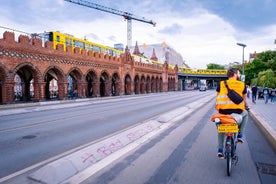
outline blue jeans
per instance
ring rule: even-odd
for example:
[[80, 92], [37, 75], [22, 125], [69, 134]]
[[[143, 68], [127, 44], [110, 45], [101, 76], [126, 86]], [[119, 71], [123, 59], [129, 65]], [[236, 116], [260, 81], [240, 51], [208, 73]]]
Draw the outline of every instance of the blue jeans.
[[271, 102], [274, 103], [275, 101], [275, 96], [271, 96]]
[[268, 104], [268, 96], [269, 98], [268, 94], [264, 94], [265, 105], [267, 102]]
[[[245, 126], [248, 120], [248, 111], [246, 110], [244, 110], [241, 115], [242, 115], [242, 122], [238, 125], [239, 129], [239, 133], [243, 134]], [[218, 143], [217, 147], [219, 148], [223, 148], [224, 146], [225, 133], [218, 133]]]

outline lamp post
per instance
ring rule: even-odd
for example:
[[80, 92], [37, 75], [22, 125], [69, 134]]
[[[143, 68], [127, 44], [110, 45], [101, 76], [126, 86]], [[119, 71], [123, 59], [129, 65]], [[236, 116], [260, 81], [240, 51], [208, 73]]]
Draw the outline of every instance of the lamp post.
[[237, 45], [242, 47], [243, 48], [242, 57], [242, 78], [244, 78], [244, 48], [247, 46], [245, 44], [241, 43], [237, 43]]

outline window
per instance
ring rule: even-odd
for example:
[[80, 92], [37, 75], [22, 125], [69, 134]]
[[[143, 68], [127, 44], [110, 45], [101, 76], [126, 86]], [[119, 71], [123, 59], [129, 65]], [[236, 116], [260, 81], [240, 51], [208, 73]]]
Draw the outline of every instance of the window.
[[93, 51], [101, 53], [99, 52], [101, 51], [100, 47], [93, 45], [92, 48]]
[[72, 46], [72, 39], [66, 38], [66, 46]]
[[56, 37], [56, 41], [59, 42], [60, 42], [60, 36], [57, 35]]
[[74, 40], [74, 46], [80, 48], [84, 48], [84, 43], [76, 40]]

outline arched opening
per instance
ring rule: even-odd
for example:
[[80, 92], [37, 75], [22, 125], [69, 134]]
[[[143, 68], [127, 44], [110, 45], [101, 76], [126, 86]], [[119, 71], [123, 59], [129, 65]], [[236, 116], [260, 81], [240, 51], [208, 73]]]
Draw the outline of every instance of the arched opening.
[[152, 93], [156, 92], [155, 90], [156, 84], [155, 86], [155, 81], [154, 77], [152, 77], [151, 82], [151, 91]]
[[145, 93], [145, 85], [146, 81], [145, 83], [145, 77], [143, 76], [141, 77], [140, 88], [140, 92], [141, 94]]
[[137, 75], [135, 76], [134, 85], [134, 90], [135, 94], [139, 94], [140, 90], [140, 83], [139, 76]]
[[106, 72], [102, 73], [102, 74], [100, 78], [100, 96], [103, 97], [108, 95], [107, 86], [107, 85], [109, 78], [107, 73]]
[[156, 92], [160, 92], [159, 84], [159, 80], [157, 76], [156, 79], [156, 84], [155, 82], [156, 86]]
[[93, 97], [97, 96], [97, 77], [95, 73], [96, 72], [91, 71], [87, 74], [86, 78], [87, 86], [87, 97]]
[[116, 72], [115, 75], [114, 73], [112, 77], [111, 88], [111, 92], [112, 96], [116, 96], [120, 95], [120, 81], [119, 76]]
[[162, 92], [163, 92], [163, 81], [161, 77], [160, 76], [159, 85], [159, 91]]
[[131, 77], [127, 74], [125, 77], [125, 95], [130, 95], [131, 93]]
[[150, 86], [151, 86], [150, 81], [150, 77], [148, 75], [146, 82], [146, 92], [149, 93], [150, 93], [150, 89], [151, 91]]
[[45, 96], [46, 100], [54, 100], [59, 98], [60, 96], [60, 87], [62, 90], [63, 82], [63, 76], [60, 71], [56, 68], [50, 68], [45, 74], [44, 78], [45, 86]]
[[34, 99], [35, 92], [34, 87], [34, 75], [35, 71], [31, 66], [25, 65], [17, 70], [16, 74], [14, 76], [14, 100], [17, 101], [30, 101]]
[[81, 97], [82, 88], [83, 87], [78, 84], [78, 81], [81, 81], [81, 75], [79, 71], [75, 69], [73, 70], [69, 73], [67, 80], [68, 84], [68, 93], [70, 98], [76, 98]]

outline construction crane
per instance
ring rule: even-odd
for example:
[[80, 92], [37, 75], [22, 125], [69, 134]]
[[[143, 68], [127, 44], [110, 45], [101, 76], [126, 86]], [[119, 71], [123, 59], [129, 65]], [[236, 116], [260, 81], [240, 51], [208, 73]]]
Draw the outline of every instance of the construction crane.
[[118, 10], [100, 5], [98, 4], [83, 0], [65, 0], [65, 1], [83, 6], [84, 6], [106, 12], [121, 16], [123, 16], [124, 19], [127, 20], [127, 45], [129, 49], [132, 45], [132, 20], [134, 20], [146, 23], [151, 24], [154, 26], [157, 24], [151, 20], [148, 20], [143, 17], [139, 17], [132, 14], [131, 13]]

